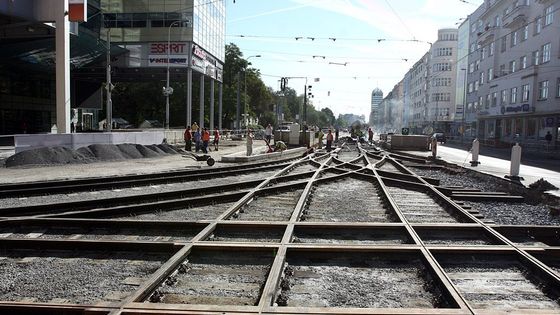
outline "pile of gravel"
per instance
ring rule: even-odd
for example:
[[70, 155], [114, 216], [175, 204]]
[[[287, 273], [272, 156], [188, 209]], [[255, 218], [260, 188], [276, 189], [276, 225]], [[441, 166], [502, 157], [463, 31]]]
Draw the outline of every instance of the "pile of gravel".
[[108, 144], [96, 144], [80, 148], [76, 150], [64, 147], [47, 147], [29, 150], [17, 153], [9, 157], [5, 163], [6, 167], [12, 167], [38, 165], [81, 164], [102, 161], [118, 161], [130, 159], [150, 158], [179, 153], [177, 149], [167, 144], [149, 145], [146, 146], [137, 144], [120, 144], [116, 145]]

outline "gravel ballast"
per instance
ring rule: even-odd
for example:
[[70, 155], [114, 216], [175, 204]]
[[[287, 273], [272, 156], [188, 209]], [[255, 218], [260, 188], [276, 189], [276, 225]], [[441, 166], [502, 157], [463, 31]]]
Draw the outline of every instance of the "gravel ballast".
[[146, 255], [123, 252], [102, 253], [98, 252], [52, 251], [10, 251], [0, 255], [0, 300], [7, 301], [20, 301], [24, 299], [31, 299], [37, 302], [55, 302], [79, 304], [93, 304], [104, 301], [118, 301], [123, 299], [139, 287], [136, 285], [127, 284], [126, 279], [131, 278], [139, 278], [144, 279], [156, 271], [165, 261], [168, 257], [164, 255]]

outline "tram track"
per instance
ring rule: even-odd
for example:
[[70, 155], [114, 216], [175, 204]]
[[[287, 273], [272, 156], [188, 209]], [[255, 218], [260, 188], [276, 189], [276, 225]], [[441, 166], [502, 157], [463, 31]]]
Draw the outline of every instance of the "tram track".
[[[476, 314], [522, 310], [524, 315], [559, 311], [560, 284], [560, 245], [557, 227], [540, 228], [534, 225], [500, 225], [488, 220], [486, 213], [459, 196], [468, 193], [478, 203], [484, 204], [486, 198], [516, 197], [506, 193], [450, 185], [442, 173], [419, 173], [399, 161], [421, 165], [430, 165], [416, 157], [388, 153], [356, 144], [345, 144], [342, 150], [278, 163], [253, 164], [235, 169], [206, 171], [204, 192], [198, 187], [165, 192], [83, 201], [60, 202], [52, 205], [21, 205], [0, 210], [0, 269], [11, 270], [24, 269], [10, 282], [14, 287], [25, 283], [26, 268], [70, 268], [74, 271], [66, 275], [52, 274], [74, 287], [81, 268], [92, 269], [103, 263], [126, 273], [126, 278], [102, 268], [96, 277], [83, 277], [90, 293], [75, 293], [76, 297], [54, 290], [52, 296], [26, 288], [19, 300], [0, 288], [0, 311], [32, 310], [39, 314], [69, 314], [87, 310], [93, 314], [163, 314], [176, 312], [217, 314], [225, 312], [280, 314], [362, 314], [366, 313], [433, 314]], [[264, 176], [233, 181], [244, 172]], [[509, 204], [520, 203], [519, 198], [504, 198], [500, 201]], [[118, 279], [112, 286], [105, 286], [106, 279]], [[231, 178], [232, 182], [216, 184], [221, 178]], [[132, 252], [149, 253], [142, 257], [133, 256]], [[31, 279], [43, 280], [38, 275], [27, 275]], [[139, 270], [138, 263], [149, 268]]]

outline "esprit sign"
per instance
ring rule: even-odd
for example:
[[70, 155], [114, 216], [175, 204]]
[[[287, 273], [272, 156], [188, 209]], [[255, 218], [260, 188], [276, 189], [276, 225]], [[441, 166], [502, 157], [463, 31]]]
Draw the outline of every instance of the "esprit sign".
[[187, 48], [186, 50], [187, 44], [185, 43], [151, 43], [149, 48], [150, 50], [150, 54], [182, 54], [186, 54], [187, 52]]

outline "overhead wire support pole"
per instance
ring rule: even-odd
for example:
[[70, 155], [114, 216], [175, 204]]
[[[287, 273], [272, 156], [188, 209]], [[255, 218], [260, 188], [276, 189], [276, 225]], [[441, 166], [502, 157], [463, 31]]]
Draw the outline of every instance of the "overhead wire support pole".
[[111, 47], [111, 43], [110, 32], [111, 28], [107, 28], [107, 46], [106, 61], [107, 65], [106, 66], [106, 85], [105, 87], [107, 91], [106, 94], [106, 131], [111, 133], [112, 129], [112, 92], [113, 86], [111, 80], [111, 52], [110, 54]]

